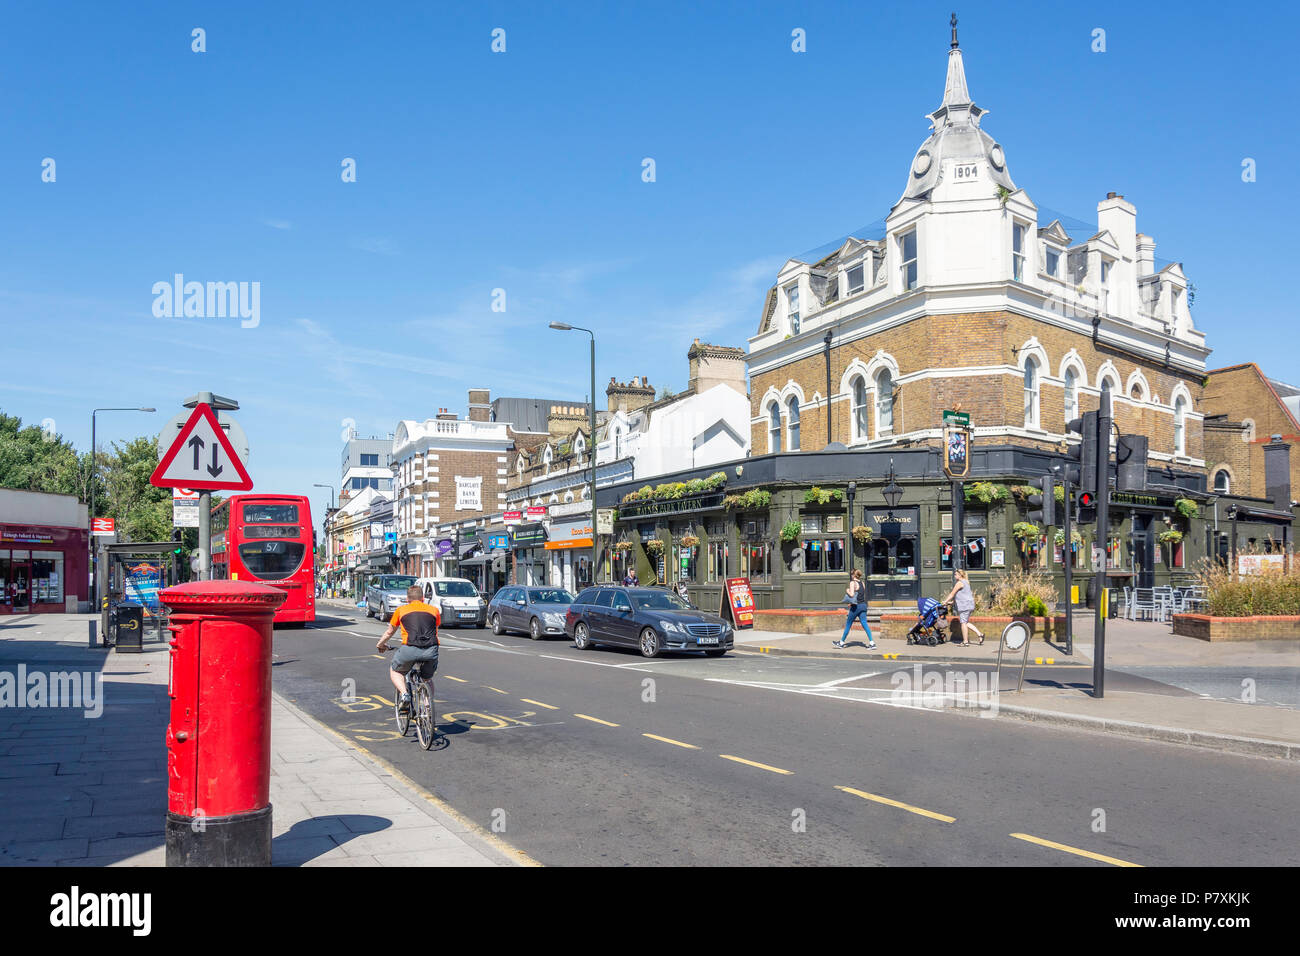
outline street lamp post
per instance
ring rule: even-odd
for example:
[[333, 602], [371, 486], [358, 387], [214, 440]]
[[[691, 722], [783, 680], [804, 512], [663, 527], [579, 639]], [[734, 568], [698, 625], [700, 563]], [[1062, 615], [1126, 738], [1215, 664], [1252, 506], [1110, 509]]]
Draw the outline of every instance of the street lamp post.
[[90, 581], [89, 593], [92, 614], [96, 612], [98, 603], [97, 582], [96, 550], [94, 544], [93, 524], [95, 513], [96, 445], [96, 415], [98, 411], [136, 411], [153, 413], [157, 410], [152, 407], [113, 407], [92, 409], [92, 432], [88, 531], [90, 537], [88, 542]]
[[[313, 487], [320, 487], [328, 489], [330, 493], [330, 504], [322, 524], [326, 539], [326, 549], [327, 561], [324, 563], [328, 564], [328, 559], [332, 558], [333, 554], [330, 544], [331, 539], [330, 535], [329, 522], [334, 510], [334, 492], [332, 484], [313, 483]], [[326, 572], [326, 580], [328, 581], [330, 577], [329, 572], [327, 567]]]
[[590, 340], [590, 375], [591, 389], [589, 397], [589, 424], [588, 449], [590, 469], [589, 492], [591, 507], [592, 547], [591, 554], [591, 584], [595, 584], [597, 579], [598, 542], [597, 529], [596, 480], [596, 433], [595, 390], [595, 345], [594, 334], [591, 330], [557, 321], [553, 321], [548, 324], [551, 329], [562, 331], [576, 330], [589, 332]]
[[847, 486], [847, 491], [848, 533], [848, 570], [851, 578], [854, 568], [854, 544], [855, 540], [853, 536], [853, 509], [857, 486], [856, 481], [850, 481]]

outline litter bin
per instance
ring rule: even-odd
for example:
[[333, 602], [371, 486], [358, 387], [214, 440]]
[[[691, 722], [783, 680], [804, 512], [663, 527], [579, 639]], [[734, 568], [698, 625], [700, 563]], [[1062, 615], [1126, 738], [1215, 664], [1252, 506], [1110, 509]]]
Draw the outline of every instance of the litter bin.
[[114, 608], [115, 618], [115, 642], [117, 653], [143, 653], [143, 607], [137, 604], [119, 604]]

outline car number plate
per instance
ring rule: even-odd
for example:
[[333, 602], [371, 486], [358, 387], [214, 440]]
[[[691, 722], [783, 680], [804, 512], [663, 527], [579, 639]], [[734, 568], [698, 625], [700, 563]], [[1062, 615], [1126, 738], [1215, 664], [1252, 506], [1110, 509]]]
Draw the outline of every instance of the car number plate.
[[715, 645], [719, 643], [719, 637], [701, 637], [697, 639], [697, 643]]

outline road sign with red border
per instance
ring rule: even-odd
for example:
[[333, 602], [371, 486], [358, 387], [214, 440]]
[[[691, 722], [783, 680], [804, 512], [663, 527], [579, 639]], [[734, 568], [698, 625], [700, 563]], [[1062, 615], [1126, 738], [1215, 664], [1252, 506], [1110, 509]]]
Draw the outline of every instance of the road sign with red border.
[[151, 484], [160, 487], [180, 487], [192, 490], [250, 490], [254, 484], [209, 405], [200, 403], [195, 408], [175, 439], [162, 457], [150, 480]]

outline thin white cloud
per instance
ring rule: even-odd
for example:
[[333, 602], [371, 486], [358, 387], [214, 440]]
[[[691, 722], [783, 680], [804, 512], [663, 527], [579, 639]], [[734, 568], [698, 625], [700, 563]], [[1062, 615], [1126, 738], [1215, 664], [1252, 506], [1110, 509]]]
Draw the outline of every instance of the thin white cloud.
[[352, 240], [350, 244], [352, 248], [362, 251], [387, 256], [396, 256], [400, 254], [397, 244], [392, 239], [384, 237], [357, 237]]
[[290, 230], [293, 224], [288, 221], [280, 219], [263, 219], [261, 223], [273, 229], [282, 230]]

